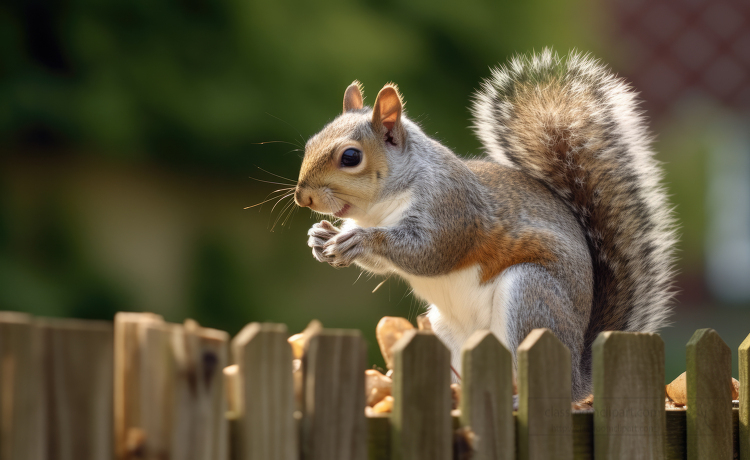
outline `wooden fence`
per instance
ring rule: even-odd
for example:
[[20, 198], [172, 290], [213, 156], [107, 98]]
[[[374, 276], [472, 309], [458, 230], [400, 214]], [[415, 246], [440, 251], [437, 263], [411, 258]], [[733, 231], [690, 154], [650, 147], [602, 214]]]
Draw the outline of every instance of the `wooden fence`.
[[[513, 413], [512, 355], [492, 334], [480, 330], [463, 347], [461, 410], [451, 411], [449, 351], [433, 334], [410, 330], [395, 346], [392, 414], [365, 416], [364, 372], [367, 366], [364, 340], [358, 331], [323, 329], [310, 338], [300, 372], [294, 373], [285, 325], [251, 323], [231, 340], [225, 332], [200, 327], [197, 323], [171, 324], [152, 314], [119, 313], [114, 322], [39, 319], [16, 313], [0, 313], [0, 460], [231, 460], [498, 459], [588, 459], [633, 458], [750, 459], [750, 398], [746, 397], [750, 380], [750, 337], [739, 347], [740, 408], [733, 408], [731, 397], [731, 351], [714, 330], [698, 330], [687, 345], [688, 410], [665, 410], [664, 345], [659, 335], [615, 332], [602, 333], [593, 346], [594, 410], [571, 412], [570, 389], [570, 352], [547, 330], [534, 330], [518, 348], [518, 411]], [[303, 391], [295, 397], [295, 377]]]

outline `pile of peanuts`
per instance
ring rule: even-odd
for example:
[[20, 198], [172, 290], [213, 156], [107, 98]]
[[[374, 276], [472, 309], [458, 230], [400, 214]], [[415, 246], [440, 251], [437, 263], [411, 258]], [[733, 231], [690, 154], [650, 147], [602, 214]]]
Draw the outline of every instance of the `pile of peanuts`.
[[[665, 407], [668, 409], [685, 409], [687, 404], [686, 372], [684, 372], [665, 387]], [[732, 400], [734, 401], [738, 400], [739, 394], [739, 381], [733, 378], [731, 380], [731, 390]]]
[[[376, 338], [387, 368], [386, 374], [376, 369], [365, 370], [366, 412], [369, 415], [387, 413], [391, 412], [393, 406], [392, 387], [393, 361], [393, 345], [408, 331], [415, 328], [407, 319], [399, 317], [383, 317], [379, 322], [376, 328]], [[293, 362], [295, 393], [298, 403], [301, 403], [302, 394], [302, 381], [301, 360], [308, 339], [322, 329], [320, 322], [313, 320], [303, 332], [292, 336], [288, 340], [292, 347], [294, 360]], [[428, 319], [423, 315], [417, 318], [418, 330], [432, 330]], [[452, 384], [453, 409], [458, 406], [460, 395], [460, 387], [456, 384]]]

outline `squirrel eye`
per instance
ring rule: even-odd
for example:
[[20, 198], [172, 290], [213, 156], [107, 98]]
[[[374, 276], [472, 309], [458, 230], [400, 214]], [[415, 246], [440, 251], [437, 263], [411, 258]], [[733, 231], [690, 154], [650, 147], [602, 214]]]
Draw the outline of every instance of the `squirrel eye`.
[[362, 152], [359, 150], [353, 148], [349, 148], [344, 151], [341, 158], [341, 166], [348, 167], [353, 167], [359, 165], [362, 159]]

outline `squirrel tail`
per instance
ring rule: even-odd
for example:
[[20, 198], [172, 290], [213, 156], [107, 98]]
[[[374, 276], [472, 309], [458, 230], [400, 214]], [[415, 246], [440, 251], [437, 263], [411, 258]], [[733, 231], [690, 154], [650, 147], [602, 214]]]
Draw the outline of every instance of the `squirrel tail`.
[[651, 142], [633, 90], [598, 61], [586, 55], [575, 53], [563, 58], [546, 48], [540, 54], [513, 58], [507, 65], [494, 70], [491, 78], [484, 81], [473, 103], [474, 128], [489, 155], [501, 164], [521, 169], [547, 186], [569, 206], [585, 230], [593, 262], [594, 296], [589, 325], [585, 333], [586, 367], [590, 366], [590, 346], [600, 332], [610, 330], [655, 332], [666, 323], [671, 309], [674, 254], [676, 234], [674, 217], [661, 184], [662, 172], [650, 147]]

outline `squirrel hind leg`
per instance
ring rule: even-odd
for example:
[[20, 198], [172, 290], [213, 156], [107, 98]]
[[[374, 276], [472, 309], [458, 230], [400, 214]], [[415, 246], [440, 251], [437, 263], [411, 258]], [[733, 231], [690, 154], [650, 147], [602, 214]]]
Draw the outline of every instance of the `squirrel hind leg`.
[[570, 298], [575, 297], [568, 293], [564, 283], [559, 282], [545, 268], [535, 264], [524, 263], [512, 266], [501, 275], [493, 306], [492, 331], [504, 340], [506, 346], [513, 354], [514, 366], [517, 372], [517, 349], [520, 344], [533, 329], [548, 328], [570, 350], [571, 356], [572, 400], [577, 401], [591, 393], [591, 378], [582, 366], [582, 360], [584, 353], [584, 328], [579, 325], [588, 318], [578, 318]]

